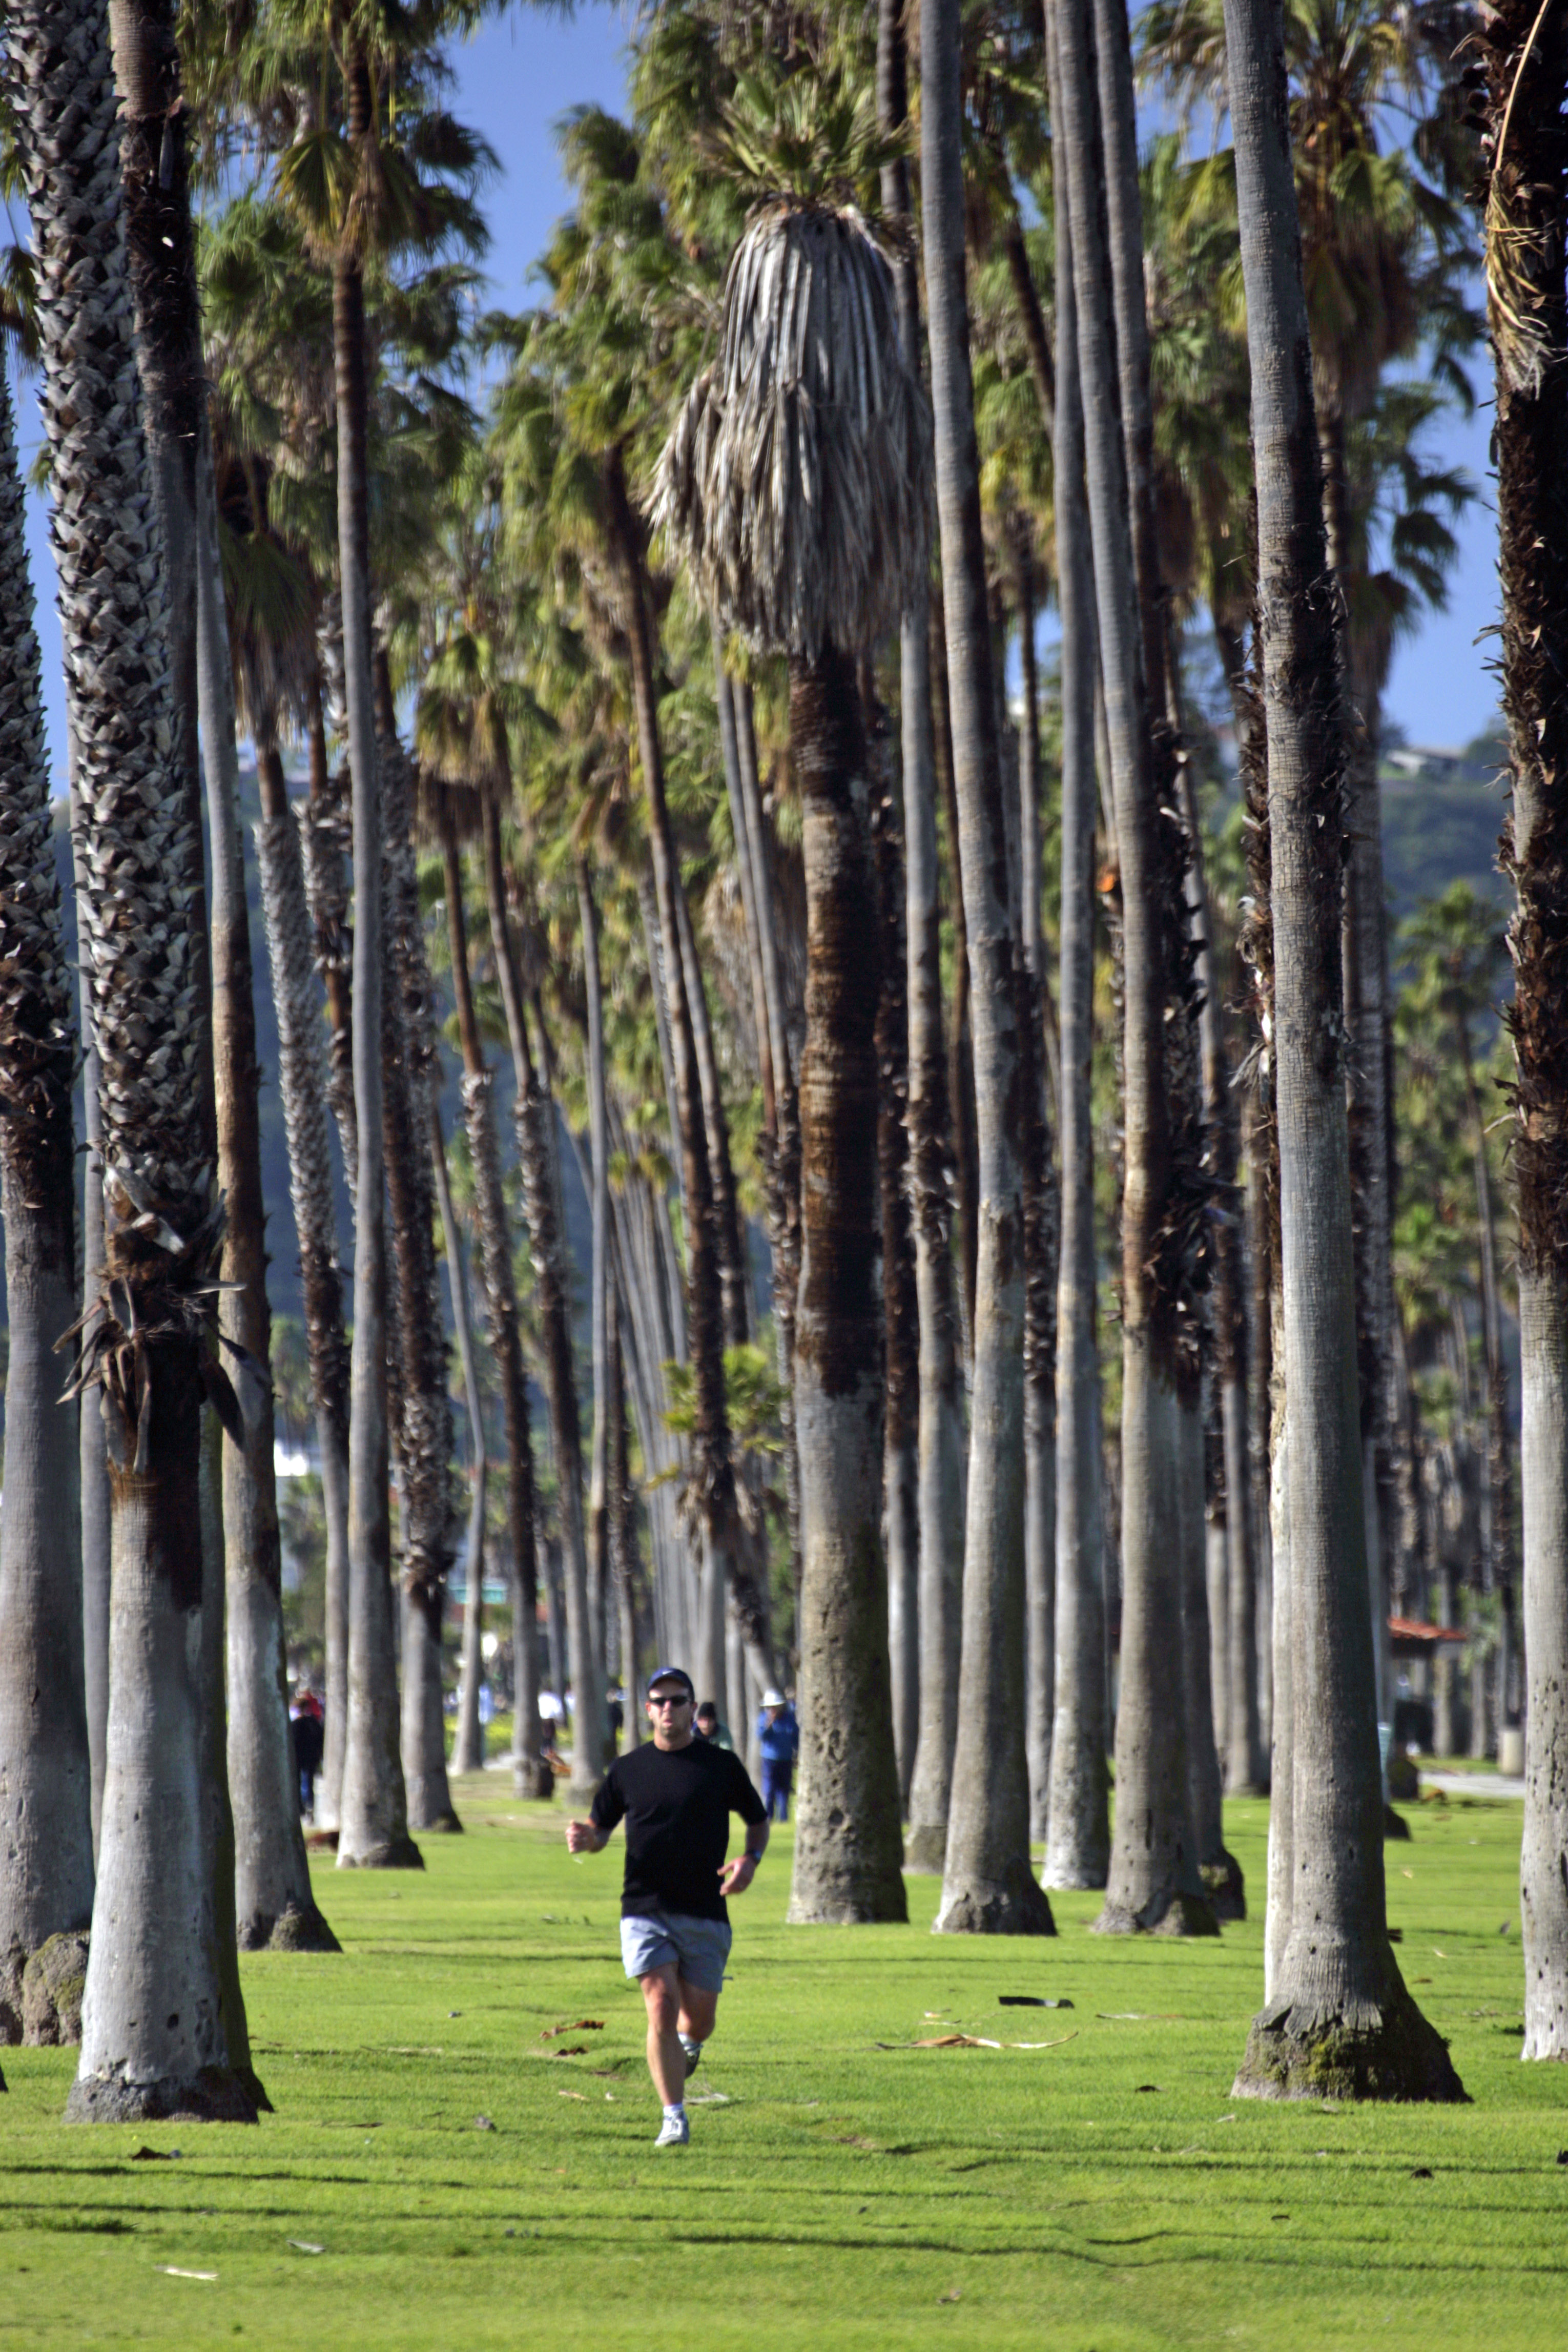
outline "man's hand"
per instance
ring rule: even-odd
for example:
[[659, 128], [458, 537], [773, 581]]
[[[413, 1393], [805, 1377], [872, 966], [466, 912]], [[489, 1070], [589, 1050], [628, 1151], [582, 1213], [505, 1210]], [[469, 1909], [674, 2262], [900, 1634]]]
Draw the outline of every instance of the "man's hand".
[[574, 1820], [567, 1823], [565, 1832], [567, 1845], [570, 1853], [598, 1853], [607, 1842], [607, 1838], [591, 1822]]
[[745, 1892], [755, 1874], [759, 1858], [747, 1852], [728, 1860], [720, 1872], [721, 1895], [725, 1897]]

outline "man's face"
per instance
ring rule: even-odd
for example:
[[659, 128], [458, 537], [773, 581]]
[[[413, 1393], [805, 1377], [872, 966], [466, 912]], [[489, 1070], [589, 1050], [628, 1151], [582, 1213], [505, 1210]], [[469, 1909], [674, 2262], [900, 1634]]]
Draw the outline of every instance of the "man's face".
[[691, 1736], [693, 1702], [690, 1694], [678, 1684], [661, 1683], [649, 1695], [647, 1704], [647, 1713], [657, 1741], [661, 1744], [670, 1742], [681, 1743]]

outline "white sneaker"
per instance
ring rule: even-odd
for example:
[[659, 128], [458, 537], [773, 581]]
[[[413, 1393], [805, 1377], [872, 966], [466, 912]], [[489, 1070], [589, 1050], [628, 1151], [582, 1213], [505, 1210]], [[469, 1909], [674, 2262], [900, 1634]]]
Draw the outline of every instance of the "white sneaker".
[[689, 2143], [689, 2126], [686, 2116], [666, 2116], [655, 2145], [660, 2147], [684, 2146]]
[[702, 2053], [702, 2044], [682, 2034], [679, 2038], [686, 2063], [686, 2074], [688, 2081], [700, 2064]]

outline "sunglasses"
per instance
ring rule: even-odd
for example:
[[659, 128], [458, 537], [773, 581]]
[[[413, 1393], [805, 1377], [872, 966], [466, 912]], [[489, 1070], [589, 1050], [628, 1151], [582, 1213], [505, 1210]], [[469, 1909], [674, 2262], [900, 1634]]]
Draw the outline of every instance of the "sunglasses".
[[647, 1703], [657, 1709], [671, 1706], [684, 1706], [692, 1704], [689, 1695], [682, 1693], [660, 1693], [650, 1695]]

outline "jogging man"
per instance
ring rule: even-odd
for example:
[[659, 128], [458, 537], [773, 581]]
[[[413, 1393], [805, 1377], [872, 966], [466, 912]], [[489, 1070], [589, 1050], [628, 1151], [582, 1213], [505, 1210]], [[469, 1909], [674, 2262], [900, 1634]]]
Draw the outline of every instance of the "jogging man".
[[[748, 1888], [768, 1843], [767, 1813], [738, 1756], [695, 1734], [695, 1688], [682, 1669], [662, 1666], [648, 1683], [647, 1706], [653, 1739], [615, 1760], [595, 1795], [589, 1820], [567, 1824], [567, 1846], [574, 1854], [601, 1852], [617, 1823], [626, 1822], [621, 1931], [625, 1971], [641, 1985], [647, 2015], [647, 2063], [665, 2111], [658, 2147], [683, 2146], [689, 2141], [683, 2087], [713, 2029], [731, 1937], [725, 1897]], [[738, 1812], [748, 1827], [744, 1852], [726, 1862], [731, 1811]]]

